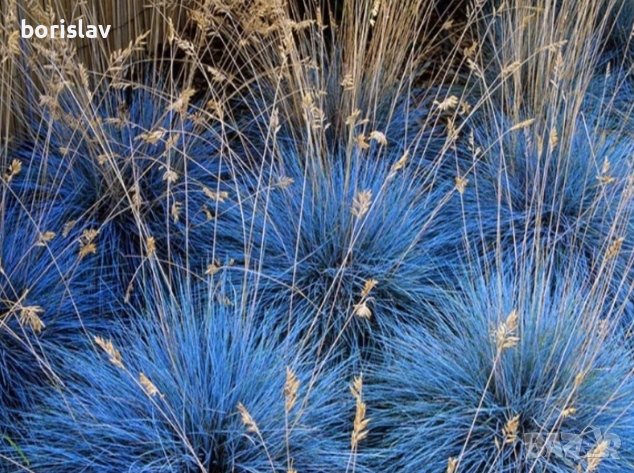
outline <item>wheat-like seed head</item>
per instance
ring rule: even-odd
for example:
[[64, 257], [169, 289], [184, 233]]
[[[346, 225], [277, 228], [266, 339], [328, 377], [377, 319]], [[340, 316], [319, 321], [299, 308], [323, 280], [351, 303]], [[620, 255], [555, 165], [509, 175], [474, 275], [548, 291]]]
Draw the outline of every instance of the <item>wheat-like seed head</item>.
[[139, 381], [147, 395], [150, 397], [153, 397], [161, 394], [158, 389], [142, 371], [139, 375]]
[[464, 194], [467, 185], [469, 181], [466, 177], [456, 176], [455, 179], [455, 187], [459, 194]]
[[388, 142], [386, 135], [384, 133], [375, 130], [370, 133], [369, 138], [371, 140], [376, 142], [380, 145], [383, 146], [387, 146]]
[[291, 411], [296, 403], [300, 384], [298, 379], [293, 370], [289, 366], [286, 369], [286, 377], [284, 389], [285, 403], [285, 409], [288, 414]]
[[87, 256], [91, 254], [96, 254], [97, 250], [97, 246], [95, 240], [99, 233], [99, 229], [85, 229], [80, 237], [79, 245], [80, 245], [79, 255], [80, 259], [82, 259]]
[[39, 235], [38, 239], [35, 245], [41, 247], [45, 246], [56, 237], [56, 233], [52, 231], [45, 231]]
[[366, 405], [362, 398], [363, 384], [363, 378], [361, 374], [360, 376], [355, 377], [351, 385], [351, 392], [355, 400], [355, 416], [353, 424], [353, 429], [351, 437], [351, 445], [353, 452], [357, 449], [359, 442], [366, 438], [368, 434], [368, 429], [369, 419], [366, 418]]
[[457, 473], [458, 463], [459, 463], [457, 458], [451, 457], [448, 459], [446, 473]]
[[621, 250], [621, 248], [625, 239], [622, 237], [618, 237], [620, 238], [617, 238], [611, 243], [606, 252], [605, 257], [606, 260], [611, 260], [617, 257]]
[[586, 454], [587, 464], [586, 473], [590, 473], [598, 471], [599, 466], [603, 459], [606, 455], [609, 447], [609, 441], [603, 440], [598, 442], [596, 446]]
[[434, 99], [433, 104], [436, 109], [441, 112], [448, 112], [456, 109], [460, 101], [458, 97], [452, 95], [439, 102], [439, 101]]
[[514, 308], [508, 316], [507, 319], [498, 326], [494, 333], [494, 337], [497, 349], [500, 351], [517, 346], [520, 340], [519, 336], [517, 336], [518, 324], [519, 319], [517, 311]]
[[565, 419], [571, 417], [576, 414], [577, 410], [574, 406], [569, 406], [564, 409], [561, 414], [562, 418]]
[[371, 309], [367, 306], [367, 301], [363, 300], [363, 301], [353, 305], [353, 313], [357, 316], [364, 319], [369, 319], [372, 317], [372, 313]]
[[363, 191], [359, 191], [355, 196], [353, 201], [352, 210], [353, 215], [360, 220], [368, 212], [371, 206], [372, 200], [372, 191], [368, 190]]
[[109, 357], [110, 362], [117, 367], [121, 369], [124, 369], [121, 353], [115, 348], [111, 340], [106, 340], [99, 336], [95, 336], [94, 339], [95, 342]]
[[390, 175], [392, 175], [399, 171], [403, 169], [409, 160], [409, 152], [406, 150], [402, 157], [393, 164], [390, 171], [391, 171]]
[[221, 267], [218, 263], [214, 261], [207, 266], [205, 273], [205, 275], [212, 276], [216, 274], [220, 271]]
[[22, 168], [22, 164], [20, 160], [14, 158], [5, 173], [5, 179], [7, 183], [11, 182], [12, 179], [20, 173]]
[[255, 421], [244, 405], [240, 402], [237, 406], [237, 409], [240, 415], [243, 424], [246, 428], [248, 432], [255, 433], [259, 433], [259, 429]]
[[37, 334], [41, 333], [42, 329], [45, 328], [45, 325], [39, 316], [45, 311], [39, 306], [20, 306], [20, 322], [21, 324], [30, 326], [33, 331]]
[[151, 236], [148, 236], [146, 240], [146, 246], [147, 254], [148, 258], [149, 258], [155, 255], [156, 251], [156, 241], [155, 237]]
[[502, 431], [504, 439], [504, 444], [514, 444], [518, 439], [518, 431], [520, 423], [520, 415], [516, 415], [510, 419], [508, 419]]
[[220, 202], [224, 202], [229, 196], [228, 192], [226, 191], [222, 191], [216, 192], [206, 187], [203, 188], [203, 193], [208, 197], [214, 201]]

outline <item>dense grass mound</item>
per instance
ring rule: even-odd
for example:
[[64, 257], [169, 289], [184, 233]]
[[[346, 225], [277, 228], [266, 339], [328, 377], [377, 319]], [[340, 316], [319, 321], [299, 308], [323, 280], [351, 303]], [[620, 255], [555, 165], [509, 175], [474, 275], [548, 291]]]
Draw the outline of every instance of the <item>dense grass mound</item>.
[[219, 287], [199, 297], [182, 285], [180, 292], [146, 293], [146, 302], [150, 297], [152, 309], [140, 315], [125, 337], [97, 341], [96, 352], [65, 352], [64, 385], [60, 390], [41, 390], [38, 408], [25, 420], [30, 435], [19, 443], [20, 450], [35, 471], [60, 472], [98, 471], [227, 472], [282, 471], [292, 467], [311, 472], [344, 470], [350, 458], [349, 439], [354, 402], [347, 392], [347, 381], [339, 368], [317, 375], [318, 365], [312, 364], [279, 346], [272, 335], [279, 330], [269, 322], [265, 326], [253, 324], [254, 316], [231, 289], [224, 290]]
[[378, 154], [390, 154], [375, 143], [367, 154], [355, 153], [351, 162], [343, 156], [335, 157], [326, 168], [306, 168], [290, 155], [283, 156], [290, 146], [279, 145], [283, 163], [273, 163], [254, 192], [238, 191], [241, 201], [228, 204], [216, 219], [215, 232], [218, 258], [232, 262], [231, 273], [257, 294], [263, 302], [287, 308], [279, 322], [302, 331], [306, 342], [324, 344], [326, 349], [343, 344], [346, 350], [355, 349], [374, 332], [396, 331], [405, 319], [425, 321], [418, 309], [424, 301], [429, 301], [450, 278], [451, 263], [461, 248], [461, 221], [448, 221], [442, 216], [443, 206], [453, 192], [451, 187], [422, 186], [420, 177], [425, 175], [418, 166]]
[[469, 184], [453, 212], [464, 215], [466, 233], [472, 248], [492, 265], [502, 254], [519, 260], [553, 254], [562, 268], [580, 264], [585, 266], [585, 273], [591, 278], [606, 278], [610, 280], [610, 289], [624, 300], [629, 297], [632, 278], [632, 247], [634, 224], [632, 201], [632, 162], [630, 158], [634, 150], [634, 140], [622, 133], [605, 131], [604, 115], [583, 115], [564, 130], [572, 129], [571, 136], [558, 138], [552, 128], [540, 135], [539, 125], [529, 123], [522, 129], [513, 129], [515, 125], [504, 116], [494, 115], [490, 124], [473, 128], [476, 143], [483, 154], [468, 172]]
[[24, 388], [25, 383], [46, 381], [57, 382], [54, 352], [60, 346], [78, 350], [84, 344], [86, 330], [97, 332], [105, 329], [117, 303], [109, 292], [112, 282], [99, 265], [90, 247], [97, 244], [93, 226], [86, 220], [80, 222], [73, 219], [73, 207], [59, 194], [47, 194], [46, 187], [32, 177], [38, 173], [37, 159], [24, 151], [15, 155], [14, 163], [22, 163], [26, 156], [32, 156], [35, 167], [28, 162], [22, 167], [15, 164], [14, 169], [21, 171], [6, 179], [3, 194], [4, 207], [0, 215], [0, 310], [2, 326], [0, 333], [0, 417], [3, 431], [17, 426], [10, 412], [18, 413], [27, 407], [29, 394]]
[[239, 165], [232, 169], [229, 164], [238, 162], [230, 151], [220, 152], [222, 137], [210, 124], [211, 112], [198, 106], [205, 97], [188, 89], [168, 94], [160, 83], [154, 84], [152, 75], [146, 70], [146, 80], [123, 89], [111, 87], [99, 92], [86, 104], [72, 96], [60, 98], [58, 116], [45, 114], [49, 123], [47, 131], [52, 137], [50, 141], [40, 140], [37, 145], [46, 143], [46, 149], [36, 149], [40, 157], [39, 167], [48, 179], [45, 185], [59, 193], [70, 194], [65, 204], [97, 223], [105, 252], [100, 252], [103, 267], [116, 272], [124, 289], [130, 292], [147, 256], [156, 255], [166, 267], [187, 266], [201, 274], [211, 258], [209, 241], [213, 238], [210, 223], [216, 210], [216, 196], [224, 192], [233, 174], [240, 172]]
[[381, 447], [377, 469], [385, 471], [445, 471], [449, 464], [463, 472], [515, 471], [566, 472], [578, 467], [583, 471], [622, 472], [634, 468], [633, 419], [632, 357], [605, 317], [609, 306], [598, 301], [572, 274], [526, 271], [522, 277], [508, 269], [504, 274], [472, 281], [458, 298], [447, 297], [444, 303], [436, 307], [436, 318], [443, 322], [432, 332], [410, 327], [390, 340], [393, 356], [367, 376], [367, 401], [376, 434], [375, 441]]

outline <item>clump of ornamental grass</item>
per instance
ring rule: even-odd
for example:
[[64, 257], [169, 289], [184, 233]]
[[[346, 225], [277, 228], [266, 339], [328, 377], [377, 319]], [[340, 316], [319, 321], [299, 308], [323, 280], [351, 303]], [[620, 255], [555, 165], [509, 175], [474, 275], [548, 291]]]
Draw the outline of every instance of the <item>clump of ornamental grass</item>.
[[[124, 336], [95, 336], [93, 350], [78, 352], [69, 350], [58, 354], [67, 361], [60, 370], [63, 386], [38, 390], [34, 410], [25, 417], [26, 435], [15, 442], [20, 453], [5, 448], [3, 453], [17, 469], [53, 472], [77, 472], [95, 468], [106, 472], [139, 471], [192, 472], [343, 471], [354, 460], [350, 440], [355, 401], [348, 391], [350, 379], [343, 365], [324, 371], [321, 366], [299, 355], [291, 344], [279, 344], [276, 335], [280, 330], [266, 312], [257, 325], [249, 304], [241, 301], [239, 294], [216, 278], [206, 293], [190, 289], [187, 282], [152, 289], [145, 287], [146, 310], [137, 316]], [[354, 453], [356, 471], [363, 471], [359, 453]]]
[[[455, 144], [439, 133], [447, 112], [465, 113], [466, 103], [424, 83], [436, 74], [436, 57], [443, 35], [434, 24], [434, 4], [411, 0], [397, 5], [390, 2], [345, 2], [330, 19], [316, 4], [299, 10], [289, 2], [258, 3], [251, 8], [237, 3], [223, 14], [212, 4], [200, 10], [197, 23], [225, 39], [228, 50], [242, 66], [242, 75], [229, 74], [217, 63], [209, 68], [246, 84], [236, 88], [229, 101], [240, 103], [236, 119], [240, 131], [230, 144], [251, 168], [234, 187], [211, 193], [221, 205], [214, 217], [209, 264], [205, 273], [210, 276], [225, 267], [261, 299], [288, 307], [282, 323], [302, 331], [308, 345], [329, 349], [340, 341], [349, 349], [365, 343], [372, 328], [383, 330], [406, 316], [407, 309], [432, 296], [436, 285], [446, 282], [440, 255], [451, 255], [459, 251], [459, 220], [445, 222], [440, 215], [445, 200], [455, 192], [453, 177], [438, 187], [436, 175], [455, 151]], [[183, 38], [175, 34], [173, 42], [181, 48]]]
[[49, 349], [62, 346], [75, 350], [84, 345], [86, 331], [98, 332], [105, 329], [117, 302], [110, 299], [109, 284], [102, 284], [109, 276], [103, 274], [93, 255], [99, 245], [98, 233], [85, 222], [71, 228], [66, 223], [71, 209], [55, 200], [37, 202], [21, 201], [10, 182], [21, 178], [16, 171], [20, 167], [20, 173], [30, 173], [31, 168], [14, 166], [12, 177], [5, 176], [2, 184], [3, 208], [0, 214], [0, 431], [8, 439], [12, 430], [20, 425], [15, 423], [22, 410], [30, 409], [29, 394], [24, 388], [26, 383], [59, 382], [55, 367], [55, 357], [50, 355]]
[[217, 264], [209, 269], [211, 275], [221, 267], [220, 261], [230, 261], [233, 278], [245, 282], [263, 303], [286, 307], [278, 315], [279, 323], [301, 331], [308, 347], [320, 346], [326, 352], [334, 349], [355, 350], [371, 341], [373, 332], [394, 332], [405, 319], [425, 321], [419, 310], [422, 304], [434, 298], [440, 286], [447, 285], [451, 277], [452, 263], [462, 248], [461, 220], [445, 220], [442, 205], [454, 194], [453, 186], [441, 188], [420, 185], [421, 172], [403, 156], [396, 158], [386, 142], [372, 140], [368, 150], [358, 151], [353, 163], [347, 163], [343, 156], [334, 156], [326, 169], [305, 169], [294, 157], [294, 146], [279, 143], [278, 150], [284, 161], [266, 173], [257, 193], [238, 192], [241, 202], [231, 202], [225, 212], [219, 214], [215, 224]]
[[[144, 269], [146, 259], [153, 256], [167, 264], [197, 267], [200, 273], [207, 256], [202, 249], [196, 253], [196, 241], [213, 239], [208, 222], [212, 220], [220, 196], [226, 193], [221, 177], [230, 179], [230, 166], [223, 163], [219, 150], [222, 139], [211, 127], [208, 112], [190, 103], [195, 92], [192, 88], [176, 92], [177, 97], [161, 92], [163, 85], [152, 83], [155, 79], [150, 76], [145, 82], [120, 89], [111, 85], [88, 104], [70, 102], [61, 106], [65, 119], [51, 120], [50, 131], [54, 138], [47, 142], [44, 153], [55, 154], [57, 158], [42, 160], [41, 167], [56, 178], [47, 184], [54, 188], [71, 187], [78, 190], [68, 205], [82, 209], [84, 214], [99, 222], [102, 239], [110, 245], [111, 254], [103, 254], [103, 266], [116, 265], [129, 296], [137, 274]], [[226, 162], [232, 160], [227, 151]], [[188, 259], [190, 252], [197, 256]]]
[[[473, 135], [481, 154], [468, 173], [469, 182], [452, 211], [463, 215], [469, 246], [491, 265], [504, 254], [519, 259], [553, 253], [562, 268], [583, 264], [588, 279], [603, 278], [609, 281], [608, 289], [625, 301], [630, 297], [632, 276], [633, 189], [631, 156], [634, 151], [634, 141], [622, 132], [605, 130], [604, 115], [592, 113], [591, 108], [589, 114], [581, 113], [575, 123], [556, 122], [545, 128], [530, 118], [516, 125], [504, 115], [490, 115], [483, 125], [474, 125]], [[557, 126], [573, 134], [567, 139], [560, 137]]]
[[468, 249], [478, 253], [488, 265], [496, 265], [505, 254], [520, 261], [553, 253], [563, 269], [581, 264], [588, 279], [605, 278], [611, 282], [604, 288], [617, 295], [621, 304], [629, 301], [632, 276], [632, 164], [631, 107], [627, 102], [631, 79], [625, 63], [616, 57], [607, 58], [602, 40], [609, 26], [602, 12], [614, 7], [614, 2], [598, 2], [583, 9], [570, 7], [570, 14], [565, 14], [567, 1], [560, 5], [543, 2], [530, 6], [526, 1], [498, 4], [489, 15], [482, 15], [479, 41], [465, 54], [469, 84], [476, 84], [468, 94], [472, 96], [473, 110], [456, 130], [457, 138], [471, 153], [456, 160], [458, 179], [465, 189], [445, 213], [451, 218], [462, 218]]
[[432, 332], [416, 326], [403, 327], [401, 334], [387, 340], [392, 352], [366, 376], [366, 401], [373, 428], [368, 441], [377, 449], [377, 470], [406, 472], [426, 470], [442, 472], [523, 471], [558, 472], [577, 471], [628, 472], [634, 465], [633, 423], [634, 407], [631, 353], [625, 349], [620, 332], [614, 329], [612, 306], [574, 275], [524, 267], [522, 272], [511, 266], [502, 268], [503, 272], [466, 282], [460, 296], [449, 296], [434, 308], [436, 318], [441, 322]]

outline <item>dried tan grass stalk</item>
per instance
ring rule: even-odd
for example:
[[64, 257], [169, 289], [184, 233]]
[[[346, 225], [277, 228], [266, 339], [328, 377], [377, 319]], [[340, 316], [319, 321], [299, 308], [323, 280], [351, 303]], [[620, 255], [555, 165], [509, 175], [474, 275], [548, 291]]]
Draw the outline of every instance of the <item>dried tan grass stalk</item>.
[[237, 408], [241, 418], [243, 424], [246, 428], [248, 432], [255, 433], [259, 433], [259, 429], [255, 421], [247, 409], [242, 403], [238, 403]]
[[115, 366], [121, 369], [124, 369], [124, 365], [122, 359], [121, 353], [115, 348], [111, 340], [106, 340], [99, 336], [95, 336], [94, 339], [95, 342], [109, 357], [110, 362]]
[[360, 376], [355, 377], [350, 388], [355, 401], [355, 416], [353, 424], [353, 429], [351, 437], [351, 446], [353, 451], [357, 450], [359, 442], [366, 438], [368, 434], [368, 425], [370, 420], [366, 416], [366, 405], [362, 398], [363, 384], [363, 378], [361, 374]]
[[155, 386], [145, 374], [141, 372], [139, 375], [139, 381], [147, 395], [151, 397], [155, 396], [160, 395], [160, 393], [156, 386]]
[[294, 372], [291, 368], [287, 367], [286, 370], [286, 379], [284, 388], [285, 404], [285, 410], [288, 414], [291, 411], [296, 403], [300, 384], [298, 379]]
[[498, 351], [500, 351], [515, 347], [519, 343], [520, 339], [517, 335], [518, 325], [519, 319], [517, 311], [514, 308], [508, 316], [506, 320], [499, 325], [494, 332], [494, 338]]

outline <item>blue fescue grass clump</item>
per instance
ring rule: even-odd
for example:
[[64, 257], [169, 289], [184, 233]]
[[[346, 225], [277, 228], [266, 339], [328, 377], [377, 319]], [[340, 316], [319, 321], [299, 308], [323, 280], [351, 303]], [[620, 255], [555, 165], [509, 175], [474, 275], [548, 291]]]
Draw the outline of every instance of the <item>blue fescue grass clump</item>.
[[630, 158], [634, 150], [634, 140], [623, 133], [605, 131], [604, 114], [595, 110], [593, 114], [582, 114], [571, 124], [555, 122], [544, 129], [537, 123], [513, 130], [515, 123], [502, 114], [491, 114], [483, 126], [472, 122], [473, 137], [481, 154], [474, 164], [464, 164], [470, 182], [460, 200], [459, 208], [466, 222], [465, 231], [472, 248], [490, 261], [504, 254], [520, 259], [545, 254], [556, 254], [563, 268], [583, 262], [589, 275], [610, 278], [612, 289], [626, 297], [628, 293], [623, 287], [632, 277], [632, 246], [634, 223], [632, 212], [632, 163]]
[[365, 391], [377, 447], [378, 470], [392, 472], [444, 472], [451, 463], [461, 472], [510, 471], [568, 472], [578, 467], [584, 472], [592, 455], [599, 459], [601, 472], [622, 472], [634, 469], [634, 388], [631, 377], [632, 355], [625, 348], [619, 334], [605, 318], [610, 308], [573, 274], [529, 269], [519, 272], [513, 267], [504, 267], [501, 273], [467, 282], [460, 296], [450, 296], [434, 308], [439, 324], [433, 332], [405, 326], [400, 335], [389, 339], [392, 355], [368, 374]]
[[269, 165], [258, 184], [234, 193], [241, 199], [227, 204], [215, 221], [216, 252], [219, 262], [232, 261], [231, 273], [257, 294], [260, 300], [287, 308], [279, 322], [301, 330], [312, 346], [316, 341], [330, 349], [334, 343], [352, 351], [370, 340], [372, 332], [394, 331], [406, 318], [424, 320], [418, 310], [422, 303], [433, 298], [439, 287], [447, 284], [452, 262], [459, 251], [462, 235], [460, 221], [444, 219], [442, 207], [453, 187], [421, 185], [425, 173], [416, 161], [398, 163], [402, 150], [380, 152], [376, 142], [366, 154], [355, 151], [348, 159], [343, 151], [331, 157], [324, 167], [303, 163], [294, 156], [294, 146], [278, 143], [278, 160]]
[[46, 144], [47, 155], [42, 157], [40, 166], [50, 177], [48, 186], [73, 195], [67, 203], [98, 223], [104, 250], [100, 254], [104, 267], [109, 267], [119, 275], [125, 289], [131, 289], [144, 263], [142, 256], [148, 253], [147, 242], [150, 237], [154, 238], [156, 254], [167, 265], [189, 266], [201, 273], [211, 257], [207, 252], [211, 246], [208, 242], [213, 238], [209, 223], [215, 211], [216, 200], [212, 197], [225, 191], [233, 173], [239, 174], [240, 166], [228, 150], [224, 159], [219, 150], [223, 139], [210, 122], [211, 115], [192, 95], [193, 91], [175, 90], [172, 95], [162, 90], [165, 84], [140, 83], [128, 88], [103, 87], [87, 105], [68, 96], [61, 100], [61, 118], [50, 118], [50, 140], [37, 142]]
[[[17, 442], [30, 470], [69, 473], [91, 470], [107, 472], [247, 472], [286, 471], [291, 468], [306, 472], [344, 471], [350, 458], [349, 441], [354, 403], [347, 390], [348, 378], [339, 367], [319, 373], [319, 366], [278, 344], [274, 334], [280, 330], [269, 317], [259, 318], [256, 325], [248, 304], [241, 304], [239, 294], [217, 282], [205, 293], [189, 289], [186, 284], [144, 293], [149, 308], [137, 318], [124, 337], [113, 337], [110, 354], [95, 345], [96, 351], [80, 352], [68, 350], [61, 354], [66, 361], [61, 371], [65, 384], [58, 390], [40, 390], [36, 409], [26, 417], [27, 437]], [[288, 368], [298, 384], [289, 383]]]
[[0, 214], [0, 313], [2, 329], [0, 334], [0, 433], [16, 427], [14, 415], [29, 407], [29, 391], [24, 389], [25, 384], [40, 382], [56, 382], [55, 360], [48, 350], [61, 346], [77, 350], [84, 344], [86, 330], [97, 333], [109, 327], [108, 320], [118, 302], [110, 300], [110, 294], [101, 283], [101, 269], [91, 255], [81, 256], [82, 234], [88, 227], [79, 224], [70, 229], [65, 225], [68, 220], [68, 208], [59, 202], [47, 201], [29, 210], [30, 202], [20, 202], [12, 193], [10, 185], [5, 190], [5, 206]]

